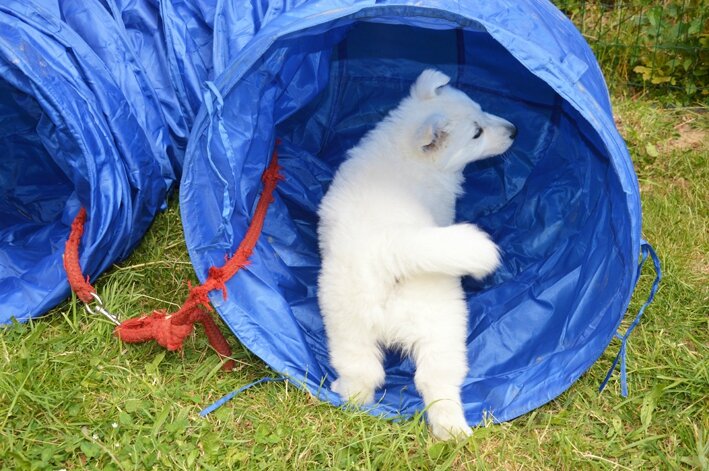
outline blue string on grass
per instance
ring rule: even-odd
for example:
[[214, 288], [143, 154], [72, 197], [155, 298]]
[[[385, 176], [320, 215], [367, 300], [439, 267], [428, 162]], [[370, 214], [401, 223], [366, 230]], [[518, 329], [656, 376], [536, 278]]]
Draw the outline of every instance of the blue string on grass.
[[641, 240], [642, 260], [638, 267], [638, 273], [637, 278], [639, 278], [642, 268], [649, 255], [652, 259], [656, 275], [648, 298], [639, 311], [635, 318], [626, 331], [623, 336], [616, 332], [616, 337], [621, 340], [621, 347], [614, 361], [605, 378], [599, 388], [599, 392], [603, 391], [620, 360], [621, 396], [628, 397], [627, 372], [626, 362], [627, 350], [627, 341], [630, 335], [639, 322], [647, 307], [651, 304], [658, 289], [662, 274], [659, 260], [656, 253], [650, 244], [646, 240]]
[[277, 382], [284, 381], [287, 379], [284, 377], [273, 378], [269, 377], [264, 377], [264, 378], [248, 384], [224, 396], [207, 407], [202, 410], [199, 414], [202, 417], [204, 417], [217, 409], [233, 398], [237, 395], [246, 390], [252, 387], [263, 383], [272, 382]]

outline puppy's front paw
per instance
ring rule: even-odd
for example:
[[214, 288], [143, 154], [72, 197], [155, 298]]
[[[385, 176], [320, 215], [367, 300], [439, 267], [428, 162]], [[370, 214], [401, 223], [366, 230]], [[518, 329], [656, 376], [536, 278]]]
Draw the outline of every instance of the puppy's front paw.
[[330, 389], [338, 394], [345, 400], [352, 404], [359, 406], [372, 403], [374, 399], [374, 388], [371, 387], [359, 382], [347, 379], [341, 377], [333, 382]]
[[499, 248], [490, 238], [488, 234], [481, 230], [474, 224], [457, 224], [450, 227], [453, 233], [454, 247], [456, 246], [459, 253], [459, 259], [462, 264], [465, 271], [472, 276], [478, 279], [482, 279], [492, 273], [500, 266], [501, 262]]

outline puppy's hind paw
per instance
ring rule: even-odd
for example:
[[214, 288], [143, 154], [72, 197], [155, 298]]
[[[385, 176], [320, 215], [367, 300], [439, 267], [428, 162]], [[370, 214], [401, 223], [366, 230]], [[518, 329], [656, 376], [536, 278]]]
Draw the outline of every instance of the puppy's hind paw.
[[340, 378], [332, 382], [331, 389], [338, 394], [345, 400], [354, 405], [360, 406], [374, 402], [374, 388], [361, 384], [359, 384], [355, 381], [351, 381], [341, 378]]
[[470, 427], [464, 419], [465, 418], [449, 418], [441, 417], [430, 422], [431, 432], [434, 437], [439, 440], [449, 440], [453, 439], [463, 441], [473, 434]]

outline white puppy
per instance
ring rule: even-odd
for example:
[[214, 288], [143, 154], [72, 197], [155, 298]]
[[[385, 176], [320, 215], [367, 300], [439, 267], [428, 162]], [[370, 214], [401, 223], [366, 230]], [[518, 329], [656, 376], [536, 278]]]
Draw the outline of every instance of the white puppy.
[[331, 388], [345, 399], [358, 404], [371, 403], [376, 388], [383, 384], [385, 377], [382, 361], [384, 348], [398, 348], [412, 357], [416, 365], [415, 383], [427, 407], [428, 420], [436, 437], [445, 439], [470, 435], [461, 402], [460, 389], [467, 371], [467, 310], [460, 278], [466, 275], [482, 278], [494, 271], [500, 263], [498, 248], [483, 231], [468, 223], [454, 224], [456, 198], [462, 194], [463, 168], [470, 162], [503, 153], [509, 148], [517, 131], [510, 122], [485, 112], [464, 93], [447, 85], [451, 78], [436, 70], [425, 70], [411, 88], [411, 94], [348, 153], [348, 158], [340, 167], [319, 208], [319, 236], [322, 264], [319, 282], [319, 300], [329, 341], [331, 362], [339, 376]]

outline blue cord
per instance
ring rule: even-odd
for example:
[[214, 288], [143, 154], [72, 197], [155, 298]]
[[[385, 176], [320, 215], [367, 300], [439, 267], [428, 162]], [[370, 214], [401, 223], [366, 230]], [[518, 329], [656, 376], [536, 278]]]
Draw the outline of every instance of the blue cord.
[[279, 382], [287, 379], [284, 377], [274, 378], [268, 377], [264, 377], [264, 378], [248, 384], [224, 396], [212, 404], [202, 410], [199, 414], [202, 417], [204, 417], [217, 409], [237, 395], [246, 390], [252, 387], [263, 383], [272, 382]]
[[646, 309], [652, 302], [657, 291], [662, 277], [660, 263], [656, 253], [650, 244], [643, 239], [641, 243], [642, 259], [638, 269], [638, 280], [643, 266], [649, 255], [652, 259], [656, 275], [648, 298], [639, 311], [635, 318], [626, 331], [624, 335], [616, 333], [616, 337], [621, 340], [621, 347], [615, 359], [604, 380], [599, 387], [599, 392], [603, 391], [610, 379], [617, 365], [620, 361], [621, 389], [621, 394], [624, 398], [628, 396], [627, 374], [626, 358], [627, 354], [627, 342], [630, 335], [634, 329], [638, 324]]

